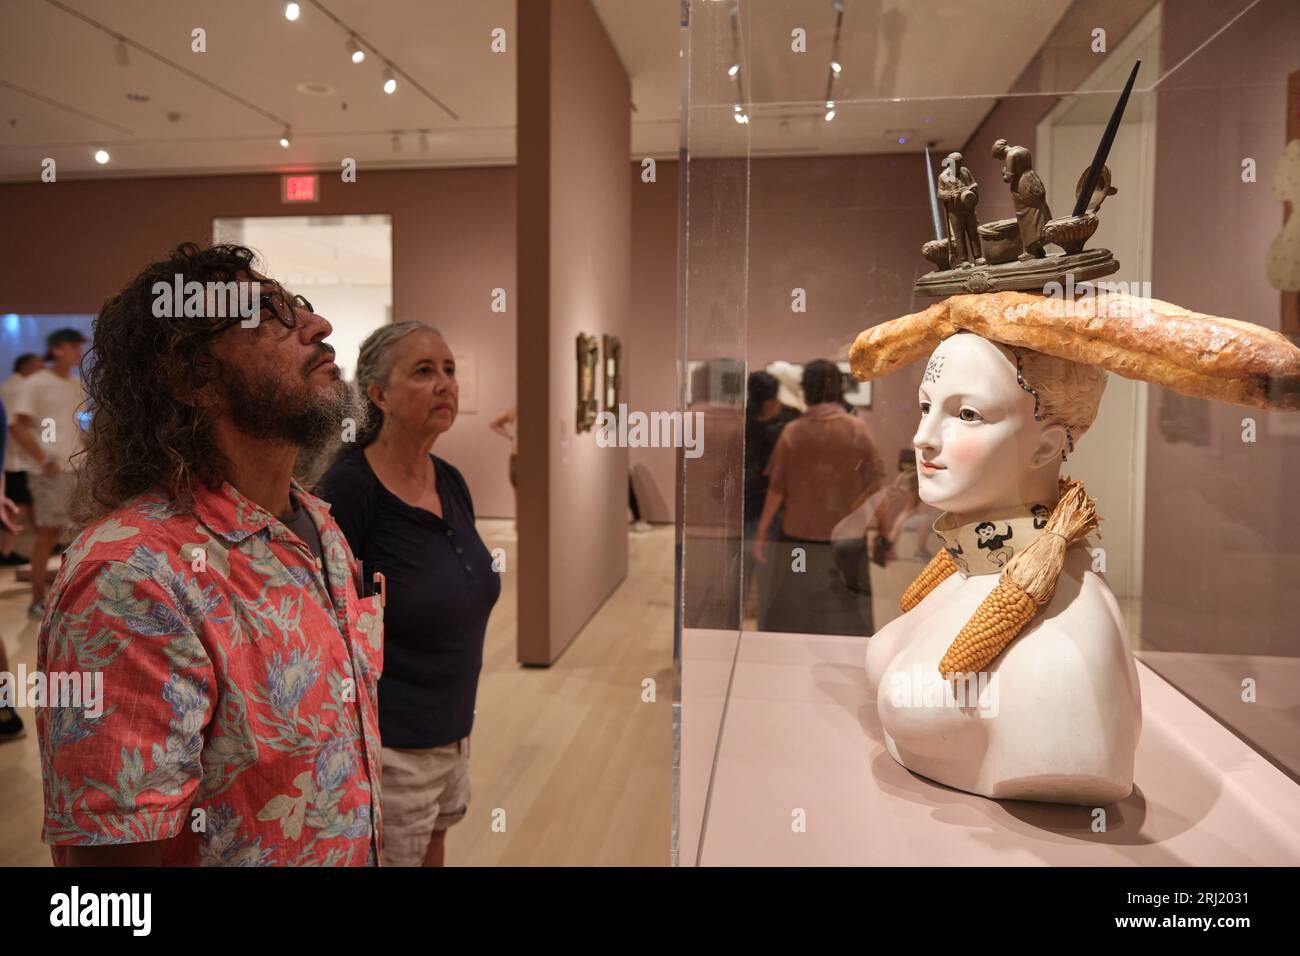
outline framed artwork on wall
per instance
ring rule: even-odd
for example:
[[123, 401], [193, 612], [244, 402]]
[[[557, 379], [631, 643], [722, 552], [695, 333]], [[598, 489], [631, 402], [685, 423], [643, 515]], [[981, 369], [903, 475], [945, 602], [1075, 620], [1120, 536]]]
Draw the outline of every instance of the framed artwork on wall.
[[603, 335], [604, 382], [604, 409], [616, 413], [621, 400], [622, 379], [621, 368], [622, 364], [620, 339], [615, 336]]
[[579, 333], [576, 340], [577, 380], [576, 432], [580, 433], [591, 430], [597, 416], [597, 367], [599, 362], [597, 338]]

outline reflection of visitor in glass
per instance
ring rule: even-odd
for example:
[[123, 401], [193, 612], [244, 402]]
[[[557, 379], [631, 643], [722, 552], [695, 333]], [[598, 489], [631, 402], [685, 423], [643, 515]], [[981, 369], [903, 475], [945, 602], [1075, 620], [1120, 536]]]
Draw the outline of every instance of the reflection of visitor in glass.
[[517, 503], [518, 451], [518, 434], [517, 407], [512, 405], [489, 423], [491, 430], [511, 442], [511, 451], [508, 465], [510, 482], [514, 496], [516, 513], [516, 529], [518, 508]]
[[769, 487], [751, 549], [758, 562], [767, 562], [766, 546], [777, 511], [784, 509], [780, 544], [771, 551], [773, 586], [765, 630], [809, 633], [866, 634], [872, 633], [870, 589], [865, 542], [860, 539], [839, 550], [832, 544], [835, 525], [858, 508], [879, 487], [885, 473], [867, 424], [843, 410], [843, 377], [834, 362], [816, 359], [805, 366], [801, 380], [808, 411], [783, 429], [767, 469]]
[[[799, 410], [780, 402], [780, 384], [776, 377], [767, 371], [756, 371], [749, 375], [745, 428], [744, 457], [744, 534], [747, 542], [753, 542], [766, 498], [769, 481], [765, 472], [778, 439], [786, 425], [800, 416]], [[746, 598], [753, 591], [759, 629], [763, 629], [766, 617], [766, 600], [769, 589], [766, 566], [756, 566], [751, 552], [747, 548]], [[781, 536], [779, 511], [773, 518], [768, 530], [768, 541]]]
[[446, 828], [464, 818], [469, 803], [469, 743], [488, 618], [501, 590], [492, 557], [477, 533], [470, 491], [457, 468], [431, 453], [435, 442], [451, 428], [457, 416], [459, 395], [453, 353], [439, 331], [417, 321], [382, 326], [363, 342], [359, 355], [355, 385], [366, 401], [368, 418], [356, 445], [322, 477], [320, 489], [362, 566], [365, 579], [381, 571], [385, 584], [385, 656], [378, 692], [383, 758], [384, 864], [440, 866], [444, 861]]

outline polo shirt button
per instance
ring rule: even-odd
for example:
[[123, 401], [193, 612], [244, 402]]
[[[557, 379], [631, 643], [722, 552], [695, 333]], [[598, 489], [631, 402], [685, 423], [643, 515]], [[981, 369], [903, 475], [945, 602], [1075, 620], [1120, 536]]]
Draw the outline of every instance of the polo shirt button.
[[448, 529], [446, 533], [448, 537], [450, 537], [454, 536], [454, 534], [453, 530], [449, 529]]
[[456, 553], [460, 554], [463, 553], [463, 549], [461, 547], [457, 546], [455, 549]]

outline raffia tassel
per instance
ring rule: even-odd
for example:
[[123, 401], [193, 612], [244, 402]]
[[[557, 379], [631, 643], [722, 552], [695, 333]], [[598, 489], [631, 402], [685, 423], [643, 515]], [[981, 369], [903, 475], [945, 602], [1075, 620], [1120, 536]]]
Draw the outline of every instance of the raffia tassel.
[[939, 665], [941, 675], [978, 672], [987, 667], [1033, 618], [1039, 609], [1050, 601], [1060, 575], [1068, 547], [1085, 538], [1100, 525], [1094, 502], [1086, 493], [1081, 482], [1063, 476], [1059, 483], [1060, 497], [1049, 518], [1043, 533], [1010, 560], [994, 590], [987, 596], [948, 648]]
[[946, 548], [940, 548], [917, 577], [904, 592], [900, 601], [901, 610], [905, 613], [916, 607], [933, 588], [957, 571], [956, 565]]

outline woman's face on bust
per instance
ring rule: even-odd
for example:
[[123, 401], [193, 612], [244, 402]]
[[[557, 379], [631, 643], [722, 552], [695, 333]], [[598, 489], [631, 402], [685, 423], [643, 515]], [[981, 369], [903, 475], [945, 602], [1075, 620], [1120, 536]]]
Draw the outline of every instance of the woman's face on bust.
[[1049, 429], [1059, 428], [1034, 421], [1034, 397], [1017, 383], [1015, 360], [1010, 350], [972, 333], [958, 333], [944, 340], [929, 358], [919, 390], [920, 422], [914, 437], [921, 499], [934, 507], [962, 515], [1023, 504], [1035, 484], [1027, 479], [1038, 469], [1055, 465]]
[[385, 419], [400, 427], [403, 433], [421, 435], [440, 435], [451, 427], [458, 413], [459, 390], [454, 356], [442, 336], [432, 331], [415, 332], [400, 339], [394, 346], [396, 356], [386, 389], [371, 385], [372, 397], [384, 413]]

